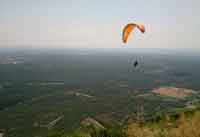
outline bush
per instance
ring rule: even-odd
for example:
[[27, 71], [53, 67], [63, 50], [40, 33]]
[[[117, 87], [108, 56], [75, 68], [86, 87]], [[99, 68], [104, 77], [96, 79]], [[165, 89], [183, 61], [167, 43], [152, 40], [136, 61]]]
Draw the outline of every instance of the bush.
[[120, 128], [111, 128], [113, 129], [108, 129], [94, 130], [91, 131], [90, 134], [91, 137], [127, 137], [124, 131]]

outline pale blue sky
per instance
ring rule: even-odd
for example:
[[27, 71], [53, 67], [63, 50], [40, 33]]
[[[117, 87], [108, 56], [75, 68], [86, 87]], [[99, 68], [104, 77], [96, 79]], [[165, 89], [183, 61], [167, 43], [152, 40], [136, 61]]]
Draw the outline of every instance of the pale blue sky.
[[117, 48], [121, 46], [121, 31], [124, 24], [131, 22], [136, 22], [145, 24], [147, 31], [145, 35], [143, 35], [137, 32], [130, 37], [127, 47], [158, 48], [200, 48], [200, 42], [199, 38], [200, 34], [200, 0], [0, 0], [0, 47], [19, 48], [74, 48], [99, 48], [104, 47], [113, 48]]

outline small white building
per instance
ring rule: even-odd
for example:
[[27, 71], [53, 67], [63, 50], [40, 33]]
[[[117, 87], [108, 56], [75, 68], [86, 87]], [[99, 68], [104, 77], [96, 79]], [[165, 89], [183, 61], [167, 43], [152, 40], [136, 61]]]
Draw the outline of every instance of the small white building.
[[0, 129], [0, 137], [5, 137], [6, 130], [4, 129]]
[[195, 109], [196, 108], [195, 104], [194, 106], [192, 101], [188, 101], [187, 103], [186, 101], [185, 107], [189, 109]]
[[4, 137], [4, 133], [0, 132], [0, 137]]

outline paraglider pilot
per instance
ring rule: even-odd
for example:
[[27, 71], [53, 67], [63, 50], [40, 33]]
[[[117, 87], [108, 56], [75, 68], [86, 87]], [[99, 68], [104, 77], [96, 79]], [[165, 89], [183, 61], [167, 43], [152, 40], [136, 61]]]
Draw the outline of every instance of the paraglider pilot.
[[135, 66], [133, 67], [136, 67], [138, 66], [138, 61], [136, 59], [133, 65]]

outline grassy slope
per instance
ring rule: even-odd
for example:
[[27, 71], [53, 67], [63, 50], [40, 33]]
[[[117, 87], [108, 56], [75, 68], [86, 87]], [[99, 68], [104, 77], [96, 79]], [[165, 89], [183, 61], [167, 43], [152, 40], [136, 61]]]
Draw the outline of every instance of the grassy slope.
[[[116, 128], [108, 129], [105, 131], [91, 131], [90, 129], [90, 135], [83, 132], [82, 133], [79, 131], [75, 131], [73, 135], [70, 136], [75, 137], [199, 137], [200, 135], [200, 111], [196, 111], [194, 112], [190, 112], [180, 113], [177, 118], [173, 116], [168, 116], [162, 117], [164, 118], [159, 121], [150, 123], [146, 123], [142, 125], [141, 124], [133, 123], [128, 125], [124, 128]], [[56, 135], [54, 133], [55, 137], [59, 137], [60, 135]], [[61, 135], [61, 136], [65, 136], [63, 135]]]

